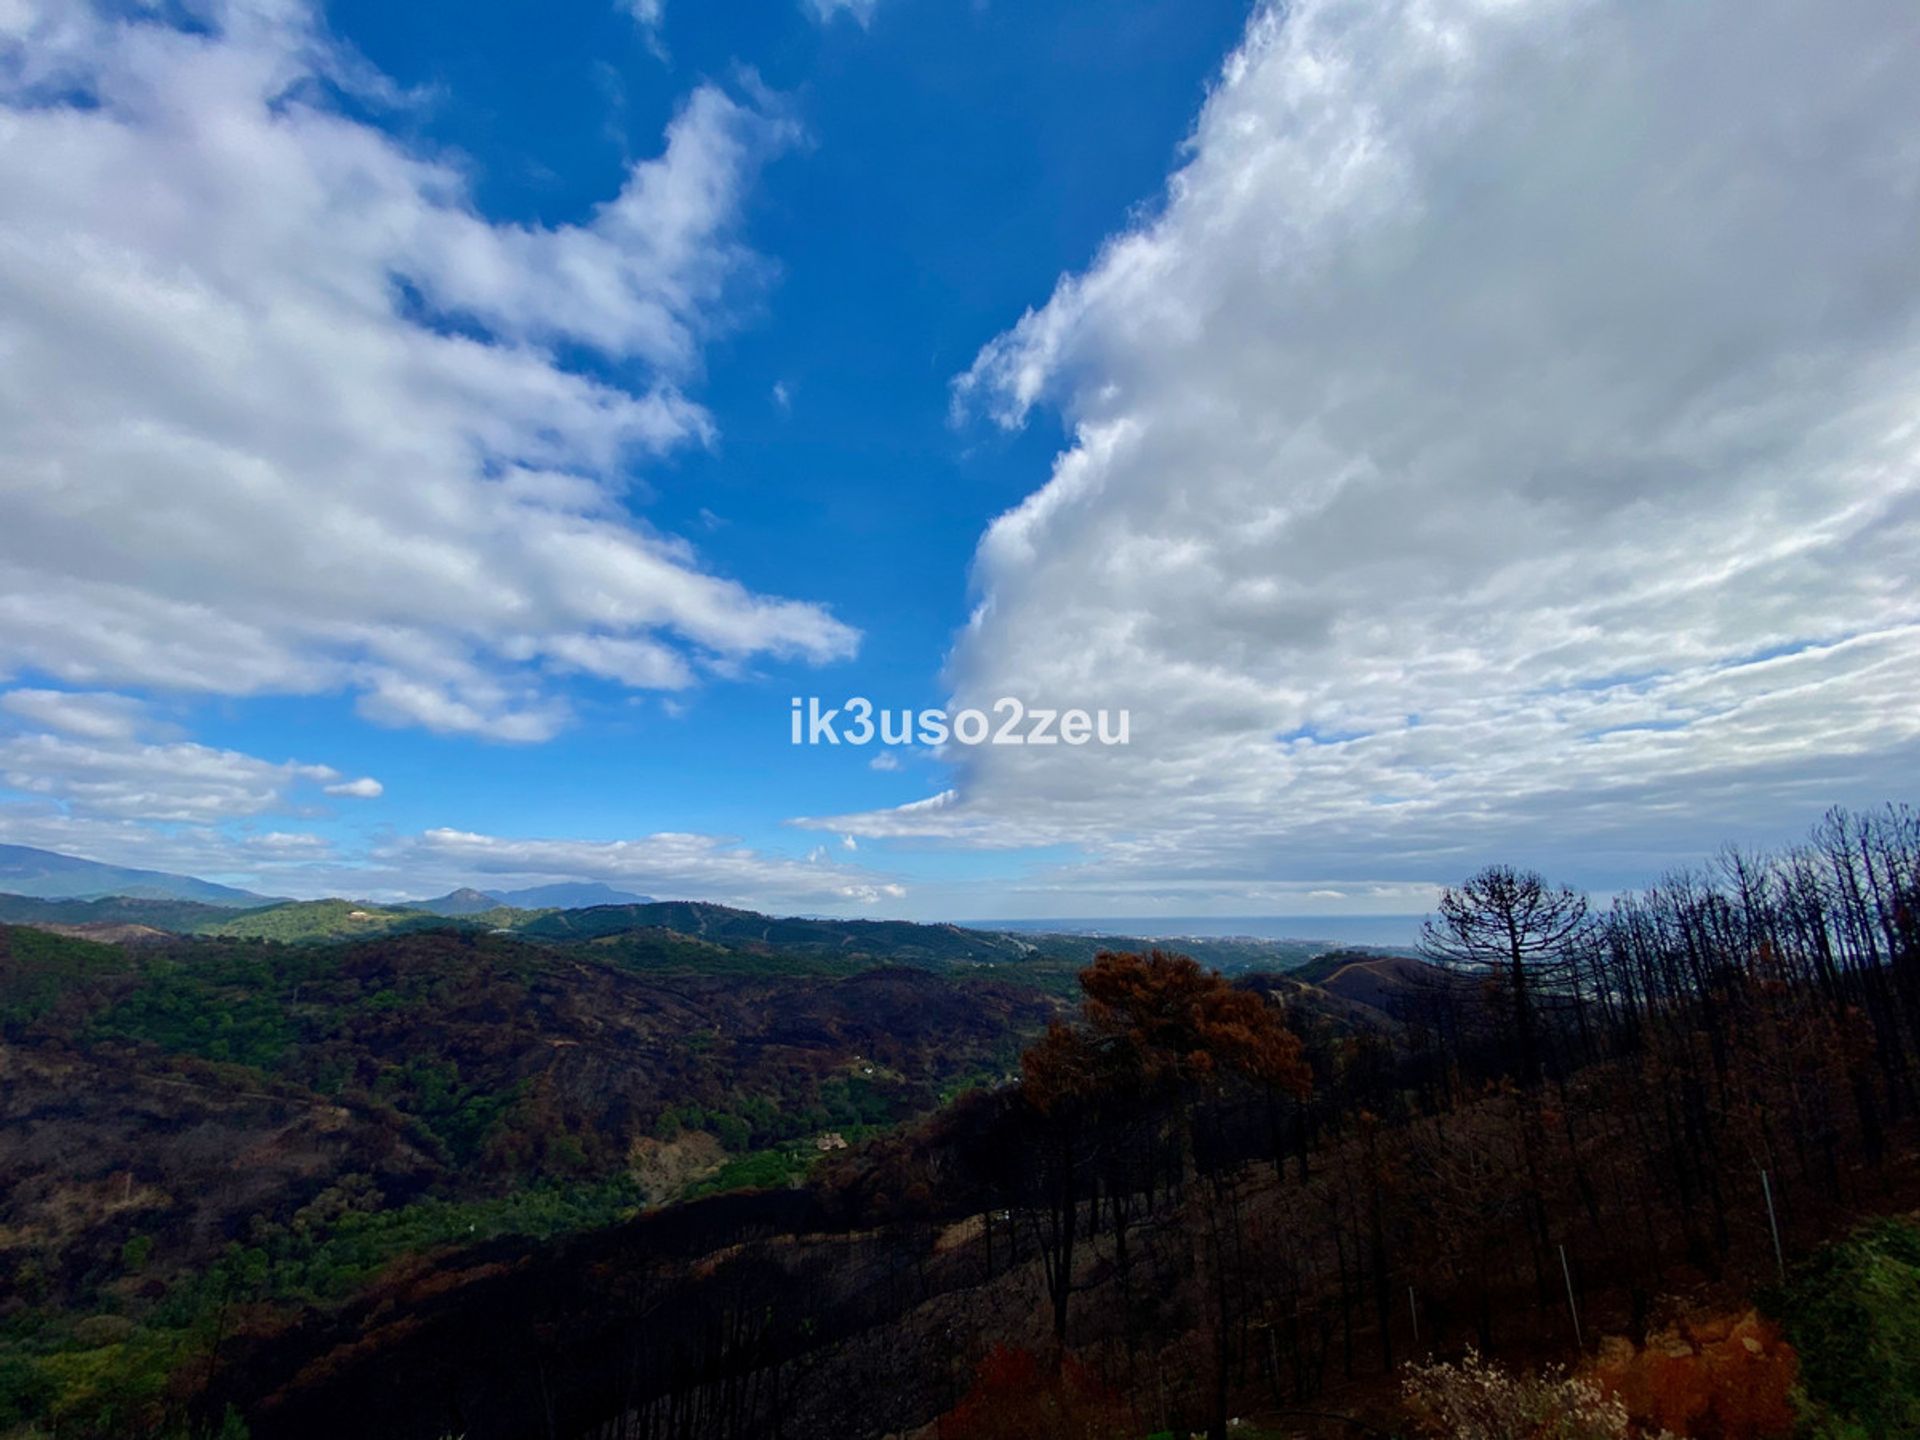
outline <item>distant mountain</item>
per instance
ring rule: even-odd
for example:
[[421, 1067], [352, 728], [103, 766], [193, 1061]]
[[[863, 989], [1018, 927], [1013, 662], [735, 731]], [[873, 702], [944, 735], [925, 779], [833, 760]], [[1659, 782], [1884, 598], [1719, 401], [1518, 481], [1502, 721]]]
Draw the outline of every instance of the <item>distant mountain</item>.
[[0, 845], [0, 893], [48, 899], [87, 899], [112, 896], [154, 900], [189, 900], [236, 908], [272, 903], [271, 898], [194, 878], [162, 872], [113, 866], [73, 856], [28, 847]]
[[[488, 892], [496, 903], [522, 909], [567, 909], [611, 905], [643, 905], [655, 903], [651, 897], [619, 890], [598, 882], [563, 882], [515, 890]], [[455, 894], [476, 893], [469, 891], [460, 891]]]
[[399, 908], [450, 917], [466, 916], [501, 908], [509, 903], [503, 897], [468, 887], [463, 887], [437, 898], [407, 903]]
[[[1019, 965], [1032, 982], [1072, 993], [1073, 973], [1107, 949], [1146, 951], [1162, 944], [1228, 973], [1287, 971], [1328, 952], [1326, 944], [1236, 936], [1166, 940], [1102, 933], [1011, 933], [937, 923], [802, 916], [777, 917], [706, 902], [645, 900], [596, 882], [565, 882], [505, 892], [463, 887], [436, 898], [397, 904], [335, 898], [310, 901], [271, 899], [160, 872], [125, 870], [48, 852], [0, 846], [0, 922], [62, 928], [81, 936], [105, 932], [80, 927], [137, 926], [174, 933], [298, 943], [336, 941], [442, 928], [515, 931], [540, 942], [611, 946], [637, 963], [658, 964], [697, 953], [713, 966], [742, 959], [757, 964], [774, 957], [917, 966]], [[188, 888], [189, 899], [163, 895], [168, 884]]]

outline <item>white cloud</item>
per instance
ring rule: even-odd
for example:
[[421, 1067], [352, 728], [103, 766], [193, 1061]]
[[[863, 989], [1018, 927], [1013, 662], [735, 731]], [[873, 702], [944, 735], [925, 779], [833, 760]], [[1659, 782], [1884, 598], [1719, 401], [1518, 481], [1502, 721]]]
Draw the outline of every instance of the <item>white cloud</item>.
[[89, 740], [127, 740], [142, 730], [152, 729], [146, 705], [132, 697], [100, 692], [71, 692], [40, 689], [17, 689], [0, 696], [0, 708], [38, 727]]
[[[330, 88], [372, 107], [395, 102], [391, 87], [332, 41], [305, 7], [276, 0], [227, 0], [195, 32], [64, 4], [18, 6], [0, 26], [0, 359], [11, 378], [0, 397], [0, 672], [33, 670], [78, 686], [136, 686], [237, 695], [351, 690], [378, 721], [536, 741], [566, 722], [551, 673], [583, 670], [633, 686], [674, 686], [759, 653], [826, 661], [852, 653], [857, 636], [816, 605], [760, 596], [708, 570], [690, 545], [632, 522], [622, 499], [635, 461], [712, 438], [712, 421], [685, 389], [698, 378], [702, 345], [764, 284], [769, 268], [738, 239], [740, 201], [761, 165], [797, 136], [776, 98], [699, 87], [671, 123], [661, 155], [632, 166], [620, 190], [581, 222], [547, 228], [490, 222], [474, 210], [462, 171], [329, 104]], [[561, 361], [562, 345], [606, 356], [625, 379], [618, 385]]]
[[1920, 10], [1889, 0], [1636, 6], [1588, 0], [1303, 0], [1260, 8], [1210, 96], [1161, 205], [989, 346], [955, 387], [958, 408], [1019, 425], [1038, 406], [1058, 407], [1072, 435], [1047, 484], [991, 526], [975, 559], [976, 608], [949, 665], [955, 707], [1013, 694], [1037, 705], [1131, 708], [1130, 748], [967, 751], [953, 792], [902, 810], [816, 822], [853, 833], [949, 836], [981, 844], [1076, 843], [1089, 857], [1048, 883], [1179, 900], [1264, 881], [1353, 887], [1453, 876], [1492, 852], [1597, 873], [1693, 856], [1719, 839], [1793, 834], [1826, 803], [1900, 794], [1920, 757], [1920, 428], [1920, 86]]
[[907, 894], [906, 888], [896, 883], [874, 884], [859, 884], [842, 886], [835, 893], [835, 898], [864, 906], [873, 906], [887, 901], [903, 899]]
[[278, 855], [302, 858], [322, 857], [330, 854], [333, 848], [332, 843], [324, 837], [306, 832], [287, 832], [273, 831], [257, 836], [254, 842], [261, 850]]
[[347, 781], [330, 766], [292, 761], [272, 762], [239, 752], [186, 741], [155, 739], [142, 705], [123, 696], [22, 690], [0, 696], [0, 708], [44, 729], [0, 730], [0, 786], [53, 806], [67, 819], [211, 825], [289, 809], [302, 789], [318, 787], [328, 794], [367, 798], [381, 794], [379, 782], [370, 778]]
[[649, 48], [662, 59], [666, 58], [662, 34], [665, 20], [665, 0], [622, 0], [621, 8], [629, 14], [645, 35]]
[[[27, 800], [0, 804], [0, 842], [30, 846], [136, 868], [156, 869], [282, 893], [304, 888], [313, 875], [314, 851], [291, 851], [261, 843], [261, 837], [204, 824], [170, 825], [72, 814], [46, 801]], [[263, 877], [278, 873], [279, 867], [300, 878], [297, 885], [284, 886]]]
[[877, 6], [878, 0], [803, 0], [804, 6], [816, 20], [823, 24], [831, 22], [838, 14], [844, 13], [850, 16], [863, 28], [869, 25]]
[[[440, 827], [366, 847], [308, 831], [254, 827], [262, 816], [289, 812], [304, 786], [317, 785], [328, 793], [373, 796], [379, 787], [370, 781], [324, 784], [329, 767], [272, 763], [192, 744], [106, 752], [38, 736], [38, 746], [16, 751], [16, 741], [0, 736], [0, 787], [18, 788], [22, 798], [0, 800], [0, 840], [109, 862], [191, 874], [278, 895], [405, 898], [476, 884], [508, 887], [562, 880], [599, 880], [666, 898], [706, 900], [780, 913], [837, 913], [891, 908], [908, 897], [907, 887], [882, 874], [834, 860], [825, 845], [801, 859], [761, 852], [726, 837], [664, 832], [628, 840], [510, 839]], [[24, 776], [11, 770], [17, 760], [31, 767]]]
[[[835, 913], [889, 908], [908, 897], [907, 888], [886, 875], [835, 860], [825, 845], [801, 859], [759, 851], [723, 836], [662, 832], [622, 841], [504, 838], [443, 827], [388, 840], [371, 848], [304, 830], [254, 827], [262, 816], [287, 812], [305, 785], [318, 785], [329, 793], [374, 794], [370, 781], [326, 786], [327, 766], [277, 765], [201, 746], [152, 747], [146, 754], [85, 752], [53, 745], [24, 754], [36, 786], [17, 799], [0, 800], [0, 840], [111, 862], [201, 876], [277, 895], [410, 898], [472, 884], [510, 887], [562, 880], [599, 880], [666, 898], [706, 900], [780, 913]], [[12, 741], [0, 736], [0, 785], [14, 786]]]
[[[20, 689], [0, 694], [0, 839], [122, 864], [192, 873], [279, 894], [418, 895], [476, 882], [527, 884], [559, 879], [600, 879], [674, 898], [709, 899], [758, 908], [816, 911], [871, 908], [906, 898], [906, 888], [880, 874], [836, 860], [823, 845], [803, 860], [759, 852], [724, 837], [668, 832], [615, 842], [505, 839], [443, 827], [369, 847], [304, 830], [264, 828], [266, 817], [323, 813], [320, 796], [375, 801], [385, 790], [373, 777], [347, 778], [332, 766], [295, 760], [277, 761], [160, 735], [166, 729], [141, 702], [116, 694]], [[852, 836], [842, 836], [841, 850], [857, 850]]]
[[823, 846], [799, 860], [757, 851], [722, 837], [666, 832], [625, 840], [511, 839], [441, 828], [396, 843], [377, 855], [380, 862], [414, 875], [490, 878], [490, 884], [533, 884], [551, 880], [598, 880], [655, 895], [710, 900], [763, 910], [835, 908], [846, 903], [868, 906], [906, 897], [905, 887], [872, 872], [830, 861]]
[[876, 754], [869, 763], [870, 768], [879, 772], [894, 772], [901, 769], [901, 762], [897, 755], [891, 750], [883, 750]]

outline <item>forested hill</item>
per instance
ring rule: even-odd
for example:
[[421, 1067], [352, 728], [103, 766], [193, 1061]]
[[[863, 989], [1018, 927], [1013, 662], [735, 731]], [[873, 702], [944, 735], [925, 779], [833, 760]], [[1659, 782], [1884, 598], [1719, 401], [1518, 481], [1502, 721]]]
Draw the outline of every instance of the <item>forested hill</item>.
[[[178, 1348], [207, 1316], [198, 1281], [235, 1241], [266, 1246], [276, 1267], [265, 1284], [293, 1309], [343, 1297], [394, 1257], [458, 1236], [570, 1232], [708, 1189], [783, 1183], [832, 1147], [927, 1114], [959, 1087], [1002, 1083], [1056, 1005], [1042, 993], [977, 973], [962, 977], [827, 958], [738, 956], [709, 949], [683, 955], [544, 944], [450, 928], [330, 946], [287, 947], [225, 938], [117, 948], [25, 928], [0, 927], [0, 1325], [0, 1379], [48, 1343], [55, 1355], [85, 1351], [96, 1332], [115, 1331], [114, 1375], [66, 1392], [34, 1364], [32, 1392], [94, 1419], [65, 1433], [124, 1433], [101, 1419], [117, 1406], [161, 1403]], [[0, 1387], [0, 1434], [29, 1406]], [[138, 1325], [91, 1325], [86, 1316], [136, 1316]]]
[[[1920, 1435], [1920, 1230], [1899, 1218], [1852, 1226], [1920, 1202], [1920, 816], [1896, 809], [1871, 817], [1834, 816], [1805, 847], [1781, 856], [1736, 856], [1600, 910], [1524, 870], [1492, 865], [1447, 891], [1427, 943], [1446, 965], [1331, 954], [1295, 973], [1223, 977], [1178, 955], [1108, 955], [1079, 977], [1084, 1000], [1026, 1048], [1017, 1085], [970, 1088], [928, 1119], [828, 1152], [803, 1185], [706, 1200], [554, 1241], [483, 1236], [380, 1278], [304, 1323], [230, 1338], [202, 1393], [202, 1415], [243, 1415], [261, 1440], [322, 1440], [372, 1414], [391, 1435], [862, 1439], [915, 1434], [947, 1440], [1118, 1440], [1201, 1432], [1218, 1440], [1363, 1434], [1719, 1440]], [[271, 1240], [244, 1262], [269, 1277], [297, 1269], [303, 1242]], [[262, 1293], [236, 1258], [227, 1283]]]
[[[324, 945], [205, 935], [123, 946], [0, 926], [0, 1429], [86, 1440], [329, 1440], [333, 1436], [699, 1440], [878, 1440], [939, 1424], [939, 1440], [1309, 1435], [1303, 1416], [1336, 1414], [1383, 1433], [1445, 1435], [1449, 1405], [1500, 1406], [1501, 1436], [1537, 1436], [1552, 1417], [1619, 1404], [1595, 1438], [1783, 1439], [1804, 1419], [1815, 1436], [1920, 1434], [1920, 1234], [1899, 1221], [1849, 1228], [1920, 1204], [1920, 815], [1834, 816], [1796, 851], [1726, 859], [1601, 909], [1523, 869], [1491, 865], [1444, 892], [1421, 959], [1357, 951], [1229, 974], [1175, 953], [932, 957], [941, 928], [777, 921], [708, 907], [610, 907], [561, 935], [447, 921]], [[913, 964], [880, 963], [863, 949], [890, 936]], [[1475, 1347], [1463, 1370], [1406, 1364]], [[1562, 1363], [1573, 1379], [1520, 1378]]]
[[[664, 931], [733, 949], [861, 956], [897, 963], [997, 964], [1054, 961], [1080, 966], [1107, 950], [1149, 950], [1159, 942], [1137, 937], [1036, 931], [1019, 933], [900, 921], [771, 916], [702, 902], [659, 902], [546, 912], [527, 919], [515, 928], [530, 938], [590, 940], [640, 931]], [[1224, 970], [1292, 969], [1329, 949], [1312, 942], [1234, 937], [1181, 940], [1178, 947]]]
[[[64, 1434], [118, 1434], [126, 1415], [164, 1417], [182, 1362], [223, 1308], [240, 1257], [250, 1289], [282, 1320], [341, 1303], [400, 1257], [493, 1235], [556, 1236], [593, 1229], [662, 1204], [745, 1187], [784, 1186], [850, 1148], [924, 1118], [961, 1091], [1002, 1086], [1018, 1075], [1020, 1051], [1063, 1013], [1081, 960], [940, 926], [781, 921], [711, 906], [614, 907], [576, 913], [558, 935], [500, 930], [412, 915], [406, 927], [339, 943], [289, 945], [242, 935], [170, 935], [132, 920], [202, 923], [198, 909], [170, 901], [21, 904], [42, 928], [0, 926], [0, 1290], [0, 1426], [30, 1415], [61, 1415]], [[54, 930], [77, 927], [99, 934], [136, 930], [143, 943], [103, 944]], [[888, 945], [908, 965], [874, 959]]]
[[226, 922], [239, 913], [234, 908], [190, 900], [117, 896], [93, 898], [49, 898], [0, 893], [0, 924], [29, 925], [69, 925], [139, 924], [179, 934], [190, 934]]
[[965, 930], [957, 926], [906, 922], [775, 917], [710, 903], [694, 902], [657, 902], [645, 904], [599, 906], [541, 913], [518, 927], [531, 938], [591, 939], [633, 930], [660, 929], [731, 947], [745, 946], [884, 957], [901, 962], [1019, 960], [1036, 948], [1007, 935]]
[[[917, 922], [773, 916], [705, 902], [654, 902], [536, 910], [491, 903], [494, 897], [472, 890], [456, 914], [337, 898], [281, 902], [248, 908], [142, 897], [44, 899], [0, 893], [0, 923], [69, 927], [140, 925], [177, 934], [267, 940], [288, 944], [353, 940], [386, 934], [454, 928], [515, 933], [540, 941], [705, 946], [735, 954], [838, 956], [881, 963], [931, 965], [1055, 964], [1057, 982], [1104, 950], [1150, 949], [1155, 942], [1140, 938], [1056, 933], [1010, 933]], [[1304, 963], [1326, 948], [1310, 942], [1251, 938], [1198, 938], [1179, 946], [1222, 970], [1285, 969]]]

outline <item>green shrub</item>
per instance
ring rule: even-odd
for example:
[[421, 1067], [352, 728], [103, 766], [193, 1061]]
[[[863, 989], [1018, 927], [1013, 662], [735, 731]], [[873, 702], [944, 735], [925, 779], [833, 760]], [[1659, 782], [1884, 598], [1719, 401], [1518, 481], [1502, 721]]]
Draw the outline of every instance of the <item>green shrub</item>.
[[689, 1187], [682, 1198], [691, 1199], [747, 1188], [768, 1189], [784, 1188], [806, 1172], [816, 1155], [801, 1147], [788, 1146], [759, 1150], [730, 1160], [714, 1175]]
[[1828, 1440], [1920, 1434], [1920, 1228], [1907, 1221], [1884, 1220], [1862, 1228], [1846, 1240], [1822, 1248], [1796, 1269], [1788, 1284], [1768, 1294], [1765, 1304], [1779, 1319], [1787, 1337], [1800, 1356], [1809, 1434]]
[[0, 1433], [19, 1426], [43, 1413], [57, 1394], [57, 1386], [40, 1368], [25, 1356], [0, 1352]]

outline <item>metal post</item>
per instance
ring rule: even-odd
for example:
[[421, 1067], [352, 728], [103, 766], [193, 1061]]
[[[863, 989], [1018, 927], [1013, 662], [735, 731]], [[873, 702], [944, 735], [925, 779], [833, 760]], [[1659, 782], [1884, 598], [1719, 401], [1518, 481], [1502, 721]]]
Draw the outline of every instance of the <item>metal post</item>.
[[1414, 1345], [1417, 1349], [1419, 1342], [1419, 1330], [1417, 1309], [1414, 1290], [1410, 1284], [1407, 1291], [1408, 1295], [1410, 1315], [1412, 1323]]
[[1569, 1300], [1569, 1305], [1575, 1331], [1577, 1347], [1584, 1351], [1584, 1344], [1569, 1265], [1564, 1244], [1558, 1246]]
[[1768, 1213], [1769, 1222], [1779, 1279], [1783, 1285], [1786, 1280], [1783, 1254], [1773, 1198], [1771, 1193], [1770, 1178], [1767, 1169], [1761, 1169], [1761, 1175]]

